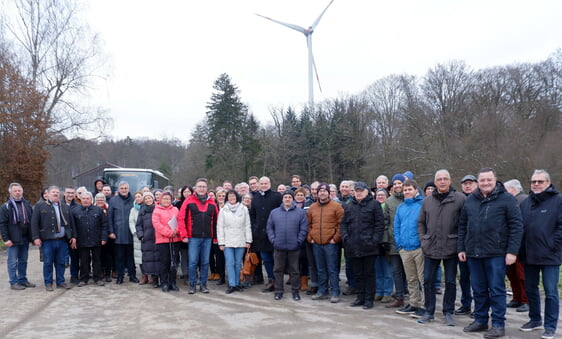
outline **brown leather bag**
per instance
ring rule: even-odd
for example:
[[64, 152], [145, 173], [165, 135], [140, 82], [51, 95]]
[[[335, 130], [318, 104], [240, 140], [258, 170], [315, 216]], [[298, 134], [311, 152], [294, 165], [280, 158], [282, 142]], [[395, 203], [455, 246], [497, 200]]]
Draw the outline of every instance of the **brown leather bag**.
[[248, 248], [246, 252], [241, 273], [241, 275], [253, 275], [256, 267], [258, 265], [259, 261], [257, 254], [253, 252]]

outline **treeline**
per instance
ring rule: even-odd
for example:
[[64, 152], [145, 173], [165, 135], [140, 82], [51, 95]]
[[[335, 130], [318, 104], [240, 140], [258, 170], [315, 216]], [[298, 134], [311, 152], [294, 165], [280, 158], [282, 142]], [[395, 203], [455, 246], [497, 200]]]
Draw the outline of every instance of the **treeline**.
[[519, 178], [525, 185], [533, 169], [544, 168], [551, 172], [553, 183], [559, 183], [562, 178], [562, 52], [558, 51], [544, 61], [473, 70], [463, 62], [457, 61], [436, 65], [420, 78], [409, 75], [391, 75], [376, 81], [361, 93], [322, 102], [312, 110], [308, 107], [299, 112], [292, 107], [280, 107], [271, 110], [272, 123], [260, 125], [242, 102], [237, 88], [226, 74], [221, 74], [215, 83], [214, 92], [207, 107], [207, 116], [195, 129], [187, 146], [176, 140], [130, 140], [94, 142], [75, 140], [52, 150], [48, 178], [61, 183], [65, 174], [74, 174], [106, 161], [129, 167], [147, 167], [159, 169], [171, 177], [174, 184], [192, 183], [197, 177], [206, 176], [217, 184], [223, 180], [244, 181], [251, 175], [269, 175], [275, 183], [287, 183], [291, 174], [301, 174], [307, 182], [317, 179], [336, 183], [349, 178], [373, 183], [378, 174], [390, 175], [407, 170], [413, 171], [421, 182], [430, 179], [437, 168], [448, 168], [456, 180], [485, 166], [495, 167], [501, 180]]

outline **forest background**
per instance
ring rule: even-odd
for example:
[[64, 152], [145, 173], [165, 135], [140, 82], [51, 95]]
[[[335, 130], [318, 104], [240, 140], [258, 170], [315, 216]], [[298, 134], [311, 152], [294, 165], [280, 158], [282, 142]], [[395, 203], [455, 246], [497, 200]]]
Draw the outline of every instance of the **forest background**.
[[[533, 168], [543, 168], [551, 173], [553, 183], [560, 184], [562, 173], [562, 50], [557, 50], [540, 62], [511, 64], [475, 70], [460, 59], [437, 64], [420, 77], [407, 74], [392, 74], [376, 80], [361, 92], [325, 100], [311, 107], [272, 107], [269, 112], [273, 122], [261, 123], [248, 109], [234, 79], [225, 73], [219, 74], [209, 94], [205, 117], [192, 132], [188, 143], [177, 140], [156, 140], [150, 137], [113, 139], [85, 137], [96, 133], [101, 136], [110, 124], [112, 114], [99, 107], [88, 106], [82, 98], [87, 95], [89, 82], [104, 63], [98, 36], [88, 31], [75, 17], [77, 9], [72, 1], [17, 0], [21, 23], [17, 25], [4, 18], [0, 39], [0, 188], [16, 180], [24, 185], [27, 199], [36, 200], [42, 187], [52, 184], [63, 186], [74, 184], [72, 178], [82, 172], [107, 162], [121, 166], [158, 169], [168, 176], [176, 187], [193, 183], [197, 177], [208, 177], [214, 186], [227, 179], [235, 182], [246, 181], [250, 175], [271, 176], [273, 184], [288, 183], [292, 174], [302, 175], [304, 183], [319, 180], [336, 183], [344, 179], [361, 180], [373, 185], [376, 176], [413, 171], [420, 184], [431, 179], [436, 169], [445, 168], [451, 172], [455, 183], [465, 174], [474, 174], [482, 167], [495, 167], [500, 180], [520, 179], [526, 190]], [[196, 114], [187, 114], [180, 119], [169, 119], [164, 112], [158, 112], [153, 118], [169, 120], [169, 124], [179, 124]]]

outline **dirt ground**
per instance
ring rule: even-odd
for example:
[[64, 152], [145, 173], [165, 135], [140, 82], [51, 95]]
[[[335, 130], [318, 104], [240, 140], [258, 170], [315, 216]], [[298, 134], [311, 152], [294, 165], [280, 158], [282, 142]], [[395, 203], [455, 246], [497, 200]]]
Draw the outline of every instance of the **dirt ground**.
[[[314, 301], [302, 292], [302, 300], [298, 302], [292, 301], [288, 285], [284, 298], [279, 301], [273, 300], [273, 293], [262, 293], [259, 285], [244, 291], [226, 295], [224, 286], [216, 286], [215, 282], [209, 282], [210, 294], [188, 295], [186, 286], [180, 283], [180, 291], [165, 293], [148, 285], [141, 286], [127, 281], [122, 285], [117, 285], [113, 282], [101, 287], [90, 285], [67, 290], [57, 289], [53, 292], [45, 292], [42, 276], [42, 265], [39, 261], [39, 252], [36, 247], [32, 247], [29, 254], [28, 277], [37, 287], [19, 291], [10, 290], [6, 269], [6, 251], [0, 251], [0, 296], [2, 304], [0, 311], [0, 336], [6, 338], [40, 338], [49, 337], [60, 338], [83, 337], [122, 338], [208, 338], [212, 337], [249, 338], [474, 338], [482, 338], [482, 333], [466, 334], [461, 329], [473, 320], [467, 316], [456, 316], [457, 327], [446, 327], [441, 311], [441, 295], [438, 300], [435, 322], [426, 325], [419, 324], [411, 317], [396, 314], [393, 309], [384, 308], [384, 304], [377, 303], [371, 311], [348, 307], [354, 296], [343, 296], [338, 304], [331, 304], [328, 300]], [[540, 338], [542, 331], [524, 333], [517, 329], [528, 320], [527, 314], [518, 313], [513, 309], [508, 309], [506, 327], [506, 338]], [[457, 304], [460, 297], [460, 290], [457, 291]], [[69, 282], [69, 272], [67, 268], [66, 277]]]

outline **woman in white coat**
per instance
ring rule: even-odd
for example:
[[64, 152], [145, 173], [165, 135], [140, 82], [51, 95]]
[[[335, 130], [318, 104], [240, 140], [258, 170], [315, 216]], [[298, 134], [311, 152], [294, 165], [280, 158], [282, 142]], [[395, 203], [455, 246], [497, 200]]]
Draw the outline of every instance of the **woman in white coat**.
[[229, 286], [225, 293], [229, 294], [235, 291], [242, 291], [240, 284], [240, 272], [244, 256], [246, 249], [250, 247], [252, 240], [251, 224], [248, 210], [241, 202], [241, 197], [235, 190], [229, 190], [226, 196], [227, 201], [224, 206], [220, 211], [217, 222], [217, 238], [220, 249], [224, 252]]

